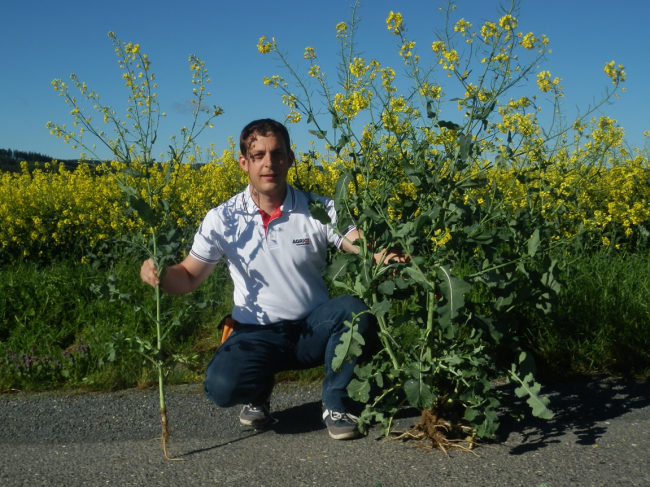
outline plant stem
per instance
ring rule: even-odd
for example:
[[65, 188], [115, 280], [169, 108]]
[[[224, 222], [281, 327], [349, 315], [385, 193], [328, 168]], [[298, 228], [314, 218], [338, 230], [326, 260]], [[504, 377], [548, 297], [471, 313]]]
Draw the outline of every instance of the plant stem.
[[435, 293], [430, 290], [427, 294], [427, 313], [428, 311], [427, 320], [427, 338], [433, 327], [433, 314], [435, 306], [434, 307], [435, 299]]
[[[162, 347], [161, 318], [161, 306], [160, 285], [156, 285], [155, 289], [156, 297], [156, 322], [157, 344], [157, 348], [159, 355]], [[164, 378], [162, 365], [162, 360], [158, 358], [157, 365], [159, 388], [159, 394], [160, 408], [161, 412], [166, 410], [164, 391]], [[155, 228], [152, 227], [153, 254], [155, 259], [157, 255], [157, 237], [155, 232]], [[159, 276], [162, 272], [162, 269], [159, 269]], [[151, 194], [149, 194], [150, 201], [152, 201]]]
[[[397, 369], [399, 368], [399, 363], [395, 355], [391, 345], [386, 336], [388, 333], [386, 329], [386, 323], [384, 317], [376, 317], [381, 331], [380, 338], [390, 357], [393, 363], [394, 368]], [[373, 300], [373, 304], [377, 303], [377, 296], [374, 292], [372, 296]]]
[[[158, 285], [156, 287], [156, 320], [157, 342], [157, 348], [160, 352], [162, 345], [161, 331], [160, 322], [160, 289]], [[164, 378], [162, 366], [162, 363], [157, 363], [158, 378], [159, 386], [159, 391], [160, 407], [161, 411], [165, 410], [166, 408], [164, 392]]]

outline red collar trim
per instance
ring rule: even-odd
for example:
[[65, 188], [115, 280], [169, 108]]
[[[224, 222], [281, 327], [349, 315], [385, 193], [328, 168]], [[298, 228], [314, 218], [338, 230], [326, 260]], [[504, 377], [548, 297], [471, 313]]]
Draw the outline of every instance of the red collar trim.
[[281, 216], [282, 212], [280, 207], [278, 207], [273, 214], [274, 215], [270, 215], [261, 209], [259, 209], [264, 227], [265, 233], [266, 236], [267, 232], [267, 231], [269, 223], [273, 220]]

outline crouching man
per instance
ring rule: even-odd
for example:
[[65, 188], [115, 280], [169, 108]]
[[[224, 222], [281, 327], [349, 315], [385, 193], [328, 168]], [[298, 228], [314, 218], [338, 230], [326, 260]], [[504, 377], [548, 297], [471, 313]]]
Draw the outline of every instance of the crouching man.
[[[312, 218], [308, 209], [308, 195], [286, 184], [287, 176], [294, 159], [287, 128], [270, 118], [250, 122], [241, 132], [239, 164], [249, 177], [247, 189], [209, 212], [196, 233], [190, 255], [181, 263], [166, 269], [160, 280], [152, 260], [145, 261], [141, 269], [141, 279], [152, 286], [159, 284], [164, 292], [178, 295], [194, 291], [212, 271], [221, 259], [225, 259], [234, 284], [234, 330], [209, 363], [204, 383], [206, 395], [218, 406], [225, 407], [244, 404], [239, 420], [243, 424], [258, 427], [271, 422], [270, 398], [274, 385], [274, 375], [280, 371], [304, 369], [324, 364], [326, 375], [322, 385], [322, 419], [333, 439], [349, 439], [358, 435], [355, 416], [349, 413], [349, 400], [346, 389], [353, 376], [354, 363], [345, 363], [339, 372], [333, 371], [331, 365], [335, 350], [346, 327], [343, 322], [368, 309], [361, 300], [347, 295], [330, 300], [321, 272], [326, 264], [328, 244], [349, 252], [359, 252], [352, 244], [359, 234], [352, 226], [344, 233], [348, 239], [341, 238], [329, 227]], [[359, 333], [367, 339], [373, 333], [370, 313], [364, 313], [357, 320]], [[332, 221], [337, 221], [332, 200], [319, 197], [325, 204]]]

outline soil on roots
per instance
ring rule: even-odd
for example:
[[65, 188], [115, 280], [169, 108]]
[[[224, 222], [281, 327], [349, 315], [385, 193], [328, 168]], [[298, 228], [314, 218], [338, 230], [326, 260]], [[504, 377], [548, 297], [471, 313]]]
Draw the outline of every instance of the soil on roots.
[[421, 412], [420, 421], [409, 430], [404, 432], [395, 432], [393, 439], [410, 440], [420, 441], [419, 446], [428, 449], [440, 448], [447, 455], [449, 450], [459, 450], [474, 453], [472, 449], [475, 444], [474, 439], [473, 430], [469, 427], [457, 424], [452, 424], [443, 418], [435, 411], [427, 410]]
[[170, 438], [169, 429], [169, 425], [167, 417], [166, 408], [162, 408], [161, 411], [161, 429], [162, 427], [161, 441], [164, 455], [166, 460], [173, 461], [181, 461], [181, 459], [172, 458], [168, 455], [167, 448], [167, 443]]

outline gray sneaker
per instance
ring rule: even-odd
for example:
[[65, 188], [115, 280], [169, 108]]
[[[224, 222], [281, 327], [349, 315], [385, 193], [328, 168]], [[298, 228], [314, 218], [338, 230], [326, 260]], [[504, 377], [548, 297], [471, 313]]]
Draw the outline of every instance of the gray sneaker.
[[270, 402], [267, 401], [266, 403], [260, 406], [255, 406], [252, 404], [245, 405], [241, 411], [239, 419], [241, 424], [248, 426], [259, 427], [264, 426], [274, 421], [274, 419], [270, 412]]
[[352, 439], [359, 435], [357, 424], [358, 417], [348, 413], [342, 413], [326, 409], [324, 405], [322, 408], [322, 421], [327, 427], [330, 436], [334, 439], [339, 440]]

